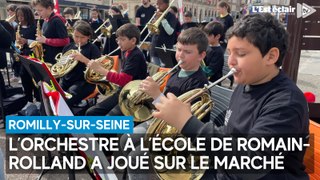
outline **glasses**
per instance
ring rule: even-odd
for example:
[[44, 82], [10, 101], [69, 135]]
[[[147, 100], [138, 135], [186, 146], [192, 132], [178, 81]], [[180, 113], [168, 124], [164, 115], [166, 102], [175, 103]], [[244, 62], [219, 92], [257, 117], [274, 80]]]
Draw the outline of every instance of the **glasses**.
[[117, 42], [122, 41], [126, 41], [128, 39], [126, 38], [117, 37], [116, 40]]

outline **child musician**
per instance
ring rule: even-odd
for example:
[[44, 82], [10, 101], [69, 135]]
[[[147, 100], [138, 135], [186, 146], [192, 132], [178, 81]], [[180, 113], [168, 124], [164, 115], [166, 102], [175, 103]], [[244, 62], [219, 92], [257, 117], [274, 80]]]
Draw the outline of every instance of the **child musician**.
[[204, 60], [206, 66], [202, 68], [209, 78], [210, 81], [213, 82], [217, 80], [222, 77], [222, 73], [224, 62], [224, 51], [219, 42], [219, 40], [223, 34], [223, 26], [221, 23], [217, 22], [210, 22], [205, 26], [204, 30], [206, 33], [208, 38], [209, 44], [210, 45], [207, 50], [207, 54]]
[[95, 59], [100, 58], [101, 54], [99, 50], [96, 46], [89, 42], [92, 35], [92, 31], [90, 25], [86, 22], [82, 20], [78, 20], [73, 26], [74, 30], [73, 37], [74, 40], [75, 41], [64, 47], [63, 52], [64, 53], [72, 49], [76, 50], [80, 49], [80, 53], [69, 56], [80, 61], [69, 73], [63, 76], [60, 80], [60, 84], [63, 90], [66, 91], [73, 96], [65, 101], [71, 106], [80, 103], [82, 99], [83, 99], [92, 93], [95, 89], [95, 85], [87, 82], [84, 78], [84, 73], [86, 66], [90, 59]]
[[[228, 42], [227, 49], [229, 55], [228, 64], [230, 68], [235, 68], [237, 72], [233, 76], [238, 85], [234, 91], [230, 101], [225, 119], [224, 126], [218, 127], [212, 122], [204, 123], [191, 114], [190, 108], [187, 104], [180, 101], [172, 94], [168, 94], [167, 97], [162, 97], [160, 101], [156, 106], [158, 111], [153, 113], [154, 116], [163, 120], [175, 127], [185, 136], [192, 139], [192, 142], [196, 142], [195, 138], [200, 137], [228, 137], [234, 140], [229, 144], [233, 147], [236, 147], [237, 136], [271, 139], [289, 139], [289, 137], [302, 137], [305, 144], [308, 140], [309, 132], [308, 105], [303, 94], [293, 81], [288, 78], [280, 68], [287, 51], [288, 45], [288, 34], [282, 24], [272, 15], [268, 13], [256, 13], [245, 16], [229, 29], [227, 33]], [[284, 162], [282, 168], [275, 169], [268, 167], [261, 171], [254, 168], [257, 164], [266, 164], [268, 160], [258, 160], [253, 163], [249, 163], [248, 167], [243, 167], [241, 171], [246, 173], [239, 173], [222, 166], [215, 171], [206, 175], [201, 179], [271, 179], [275, 180], [284, 179], [309, 179], [308, 175], [305, 171], [303, 160], [306, 147], [301, 150], [289, 151], [283, 154], [282, 162]], [[269, 148], [254, 150], [250, 148], [243, 150], [235, 148], [228, 152], [228, 157], [232, 156], [236, 158], [245, 157], [270, 157], [282, 154], [281, 150], [269, 147]], [[226, 155], [226, 151], [222, 148], [213, 152], [209, 148], [203, 153], [211, 157], [222, 157]], [[179, 107], [179, 111], [173, 111], [174, 107]], [[247, 171], [251, 169], [255, 169], [255, 172]]]
[[[34, 16], [32, 11], [30, 7], [26, 5], [21, 5], [17, 7], [16, 12], [16, 16], [19, 23], [18, 28], [17, 26], [16, 40], [16, 44], [20, 45], [21, 47], [21, 54], [24, 55], [28, 56], [31, 54], [31, 50], [29, 46], [36, 38], [35, 33], [36, 35], [36, 28]], [[35, 86], [32, 80], [32, 78], [24, 67], [22, 66], [20, 70], [20, 73], [22, 85], [28, 102], [26, 106], [31, 105], [29, 104], [33, 103], [33, 98], [37, 99], [36, 100], [36, 101], [40, 101], [40, 95], [38, 90]]]
[[[193, 27], [183, 31], [179, 36], [178, 39], [176, 55], [176, 60], [184, 62], [180, 66], [181, 69], [172, 74], [167, 83], [166, 88], [164, 94], [161, 93], [159, 85], [150, 77], [147, 77], [140, 85], [139, 89], [150, 95], [154, 100], [153, 104], [157, 104], [160, 98], [170, 92], [178, 96], [196, 88], [203, 88], [208, 81], [200, 66], [201, 61], [206, 55], [206, 50], [208, 46], [208, 40], [204, 32], [197, 28]], [[134, 144], [135, 144], [136, 150], [132, 152], [128, 150], [126, 151], [123, 149], [124, 145], [127, 140], [128, 136], [126, 134], [121, 137], [121, 145], [123, 153], [127, 156], [135, 157], [145, 153], [140, 150], [140, 138], [144, 136], [152, 120], [150, 120], [138, 125], [134, 129], [134, 135], [130, 136]], [[135, 172], [128, 168], [129, 179], [137, 179], [141, 178], [139, 174], [135, 174]], [[152, 179], [147, 174], [143, 174], [150, 179]], [[206, 117], [205, 119], [207, 120], [210, 118]], [[178, 105], [175, 111], [177, 111]]]
[[[125, 53], [124, 61], [122, 64], [121, 71], [120, 73], [112, 72], [108, 70], [104, 69], [98, 61], [91, 61], [88, 63], [88, 67], [97, 72], [106, 75], [106, 79], [110, 82], [118, 85], [121, 87], [125, 86], [127, 83], [133, 80], [137, 80], [146, 78], [147, 74], [147, 67], [145, 59], [143, 54], [137, 46], [140, 40], [140, 32], [138, 28], [133, 24], [127, 23], [119, 28], [116, 32], [117, 42], [120, 47], [121, 51]], [[108, 114], [118, 103], [118, 98], [121, 88], [116, 93], [99, 103], [92, 107], [87, 110], [86, 115], [92, 115], [96, 116]], [[119, 108], [118, 106], [115, 108]]]
[[55, 58], [56, 54], [60, 53], [65, 45], [70, 43], [70, 41], [68, 36], [66, 27], [65, 25], [66, 21], [61, 15], [57, 14], [54, 13], [54, 4], [53, 0], [32, 0], [32, 4], [40, 16], [40, 17], [44, 19], [45, 21], [42, 27], [43, 36], [37, 36], [36, 39], [39, 42], [43, 44], [44, 51], [44, 61], [53, 64], [56, 62]]

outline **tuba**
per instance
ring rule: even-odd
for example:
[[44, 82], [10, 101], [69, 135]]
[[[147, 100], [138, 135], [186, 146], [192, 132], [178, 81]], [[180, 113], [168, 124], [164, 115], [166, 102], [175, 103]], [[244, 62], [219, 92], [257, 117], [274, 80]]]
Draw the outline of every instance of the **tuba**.
[[[96, 84], [98, 88], [99, 93], [103, 95], [111, 95], [116, 92], [116, 91], [118, 88], [118, 86], [106, 80], [106, 75], [103, 75], [92, 70], [93, 69], [86, 68], [85, 72], [85, 78], [87, 81], [88, 82], [92, 84]], [[111, 70], [114, 64], [114, 60], [110, 56], [106, 55], [97, 59], [102, 65], [105, 69]]]
[[[37, 41], [33, 41], [29, 46], [29, 48], [31, 48], [34, 54], [34, 57], [41, 61], [43, 61], [44, 53], [43, 47], [41, 43]], [[36, 32], [36, 36], [42, 36], [42, 34], [40, 25], [40, 21], [38, 18]]]
[[[191, 109], [192, 114], [200, 120], [210, 111], [214, 104], [211, 99], [209, 89], [216, 85], [228, 77], [234, 74], [236, 71], [233, 67], [228, 74], [222, 77], [218, 80], [208, 86], [207, 85], [203, 88], [194, 89], [185, 93], [178, 97], [179, 100], [189, 103], [193, 102]], [[163, 138], [168, 137], [176, 138], [179, 137], [183, 137], [176, 128], [169, 125], [164, 121], [159, 119], [153, 119], [153, 120], [148, 129], [145, 138], [146, 142], [153, 137], [159, 137]], [[197, 170], [199, 171], [192, 170], [186, 171], [181, 169], [181, 172], [169, 173], [168, 174], [169, 170], [165, 169], [155, 170], [160, 179], [200, 179], [204, 173], [205, 170]], [[169, 156], [177, 156], [177, 151], [173, 150], [165, 155]], [[151, 152], [151, 157], [160, 156], [159, 151], [157, 155], [156, 152]], [[186, 167], [190, 166], [187, 160]], [[146, 143], [151, 147], [151, 144]], [[153, 159], [155, 158], [150, 158]]]
[[[139, 84], [140, 84], [142, 80], [136, 80], [130, 82], [123, 87], [120, 93], [119, 98], [119, 105], [121, 110], [124, 115], [128, 116], [132, 116], [134, 117], [134, 121], [138, 122], [142, 122], [151, 118], [152, 116], [152, 109], [154, 109], [154, 105], [152, 103], [152, 98], [145, 93], [139, 90]], [[153, 75], [152, 77], [159, 85], [163, 83], [164, 78], [176, 69], [182, 62], [183, 61], [178, 61], [180, 62], [169, 71], [167, 72], [161, 71]]]
[[[78, 61], [70, 57], [70, 55], [76, 53], [80, 52], [79, 50], [75, 50], [71, 49], [73, 50], [69, 50], [63, 54], [62, 53], [58, 53], [55, 57], [55, 59], [58, 61], [50, 68], [51, 74], [52, 72], [53, 77], [58, 78], [62, 77], [70, 72], [78, 63]], [[79, 48], [80, 50], [80, 45]]]
[[159, 31], [159, 26], [161, 22], [167, 13], [169, 12], [170, 8], [174, 2], [176, 0], [172, 0], [168, 7], [161, 15], [154, 23], [148, 23], [147, 26], [150, 32], [154, 34], [159, 34], [160, 30]]

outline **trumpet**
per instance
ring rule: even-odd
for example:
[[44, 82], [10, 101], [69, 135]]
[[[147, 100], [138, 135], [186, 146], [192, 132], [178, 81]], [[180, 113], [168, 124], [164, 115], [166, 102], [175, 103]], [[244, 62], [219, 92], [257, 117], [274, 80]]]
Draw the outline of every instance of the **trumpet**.
[[65, 25], [67, 29], [67, 32], [69, 36], [72, 36], [74, 30], [70, 23], [67, 21], [70, 20], [71, 22], [71, 19], [66, 19], [66, 21]]
[[[92, 42], [94, 43], [100, 39], [103, 35], [107, 37], [110, 37], [112, 34], [112, 28], [113, 28], [112, 24], [111, 24], [109, 19], [108, 19], [97, 29], [96, 29], [94, 33], [97, 33], [101, 28], [101, 32], [100, 35]], [[106, 27], [105, 24], [108, 23], [108, 24]]]
[[[121, 110], [124, 115], [128, 116], [132, 116], [134, 117], [134, 121], [141, 122], [150, 119], [152, 116], [152, 109], [154, 109], [154, 107], [152, 103], [152, 98], [145, 93], [139, 90], [139, 84], [140, 84], [142, 80], [136, 80], [130, 82], [126, 85], [123, 88], [120, 93], [119, 98], [119, 105]], [[183, 61], [178, 61], [180, 62], [169, 71], [167, 72], [161, 71], [152, 76], [152, 77], [159, 85], [163, 83], [164, 82], [164, 78], [176, 69], [179, 65], [183, 63]]]
[[[143, 40], [144, 41], [141, 41], [138, 47], [143, 50], [149, 50], [151, 45], [152, 44], [148, 43], [145, 42], [151, 33], [151, 31], [149, 31], [149, 32], [145, 37]], [[155, 12], [148, 22], [147, 24], [150, 24], [155, 17], [157, 13]], [[140, 33], [141, 36], [147, 28], [149, 26], [145, 26]]]
[[159, 26], [161, 21], [168, 12], [169, 12], [170, 8], [174, 2], [176, 0], [173, 0], [169, 5], [168, 7], [156, 21], [157, 22], [151, 23], [154, 19], [157, 13], [157, 10], [154, 14], [150, 19], [146, 26], [143, 29], [140, 34], [142, 34], [146, 29], [147, 27], [149, 30], [149, 32], [145, 37], [138, 47], [143, 50], [149, 50], [151, 45], [145, 42], [148, 37], [149, 37], [151, 33], [155, 34], [159, 34], [160, 33]]
[[[107, 19], [103, 22], [104, 23], [100, 25], [94, 32], [95, 33], [97, 33], [101, 28], [105, 27], [105, 24], [109, 22], [111, 24], [109, 18]], [[111, 26], [111, 27], [112, 27], [113, 26]]]
[[[210, 111], [213, 106], [213, 103], [210, 96], [209, 89], [216, 85], [228, 77], [234, 74], [236, 71], [233, 67], [226, 76], [222, 77], [213, 83], [204, 87], [205, 88], [200, 88], [189, 91], [178, 97], [179, 100], [189, 103], [199, 100], [191, 105], [191, 110], [193, 114], [200, 120]], [[164, 138], [169, 136], [173, 138], [184, 136], [179, 133], [177, 129], [169, 125], [165, 121], [158, 119], [153, 119], [153, 120], [148, 129], [146, 134], [145, 139], [148, 145], [151, 146], [151, 143], [148, 144], [150, 137], [159, 137]], [[155, 171], [160, 178], [161, 179], [199, 179], [204, 175], [204, 170], [192, 170], [180, 172], [170, 173], [168, 169], [155, 169]], [[172, 151], [167, 153], [168, 156], [176, 156], [178, 152], [173, 149]], [[151, 157], [160, 155], [155, 152], [151, 152]], [[184, 165], [189, 166], [191, 165], [188, 162]], [[171, 160], [171, 157], [167, 158]], [[150, 158], [153, 159], [155, 158]]]
[[159, 31], [159, 26], [162, 20], [168, 12], [169, 12], [170, 8], [174, 2], [176, 0], [172, 0], [167, 9], [163, 12], [162, 13], [160, 17], [153, 23], [148, 23], [147, 26], [150, 32], [154, 34], [159, 34], [160, 30]]

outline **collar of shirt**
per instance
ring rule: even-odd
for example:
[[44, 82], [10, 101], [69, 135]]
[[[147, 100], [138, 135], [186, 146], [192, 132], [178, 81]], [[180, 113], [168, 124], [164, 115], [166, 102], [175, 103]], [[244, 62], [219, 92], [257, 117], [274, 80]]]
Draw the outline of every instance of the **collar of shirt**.
[[127, 50], [125, 53], [125, 58], [128, 58], [130, 54], [131, 54], [133, 50]]
[[181, 78], [190, 76], [196, 72], [197, 71], [186, 71], [182, 69], [181, 69], [178, 75], [178, 77], [180, 77]]

